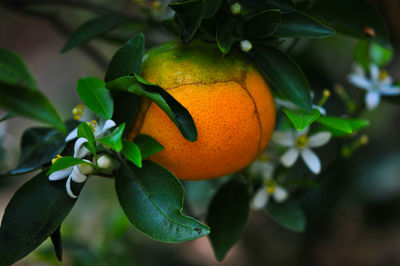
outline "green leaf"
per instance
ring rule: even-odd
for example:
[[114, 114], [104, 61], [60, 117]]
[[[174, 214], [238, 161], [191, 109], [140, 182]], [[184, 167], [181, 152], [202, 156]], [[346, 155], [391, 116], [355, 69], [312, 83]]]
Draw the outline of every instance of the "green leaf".
[[213, 198], [210, 204], [206, 220], [211, 229], [210, 238], [215, 255], [218, 261], [222, 261], [227, 253], [240, 238], [247, 223], [249, 212], [249, 208], [250, 196], [248, 192], [247, 184], [240, 180], [235, 178], [221, 186]]
[[53, 163], [51, 167], [47, 173], [49, 175], [57, 171], [63, 170], [72, 166], [78, 165], [80, 164], [84, 164], [93, 165], [81, 159], [70, 156], [65, 156], [58, 159]]
[[109, 31], [126, 22], [128, 20], [120, 14], [111, 14], [113, 15], [108, 15], [95, 18], [88, 21], [79, 26], [73, 33], [69, 38], [63, 48], [62, 47], [61, 53], [64, 53], [76, 47], [81, 45], [94, 38], [104, 33]]
[[304, 213], [299, 203], [291, 201], [287, 201], [283, 203], [278, 203], [272, 202], [268, 203], [266, 207], [268, 213], [271, 218], [280, 225], [290, 230], [297, 232], [304, 232], [306, 225], [306, 218]]
[[65, 180], [59, 181], [49, 181], [46, 172], [42, 172], [34, 177], [22, 186], [14, 195], [7, 206], [3, 216], [0, 231], [0, 265], [11, 265], [27, 255], [41, 244], [45, 240], [59, 228], [62, 222], [66, 217], [74, 205], [76, 201], [68, 196], [65, 190]]
[[143, 56], [144, 52], [144, 36], [141, 32], [133, 37], [128, 41], [120, 48], [117, 51], [112, 58], [109, 64], [104, 81], [108, 82], [120, 77], [129, 75], [133, 73], [139, 74]]
[[370, 54], [371, 61], [375, 63], [378, 67], [383, 67], [385, 66], [392, 60], [393, 56], [393, 51], [391, 50], [374, 43], [372, 43], [370, 47], [369, 56]]
[[96, 140], [99, 141], [101, 143], [110, 147], [114, 150], [118, 152], [122, 150], [123, 145], [122, 144], [122, 138], [125, 127], [125, 123], [124, 123], [119, 126], [109, 135], [105, 137]]
[[348, 135], [358, 131], [370, 125], [370, 123], [368, 120], [356, 118], [348, 118], [328, 117], [322, 117], [317, 120], [317, 122], [324, 126], [321, 130], [327, 130], [331, 132], [334, 137], [339, 137]]
[[123, 209], [129, 220], [138, 230], [156, 240], [167, 242], [180, 242], [195, 239], [209, 234], [209, 227], [192, 218], [182, 214], [183, 204], [184, 188], [174, 175], [165, 168], [150, 161], [144, 160], [142, 168], [138, 168], [126, 162], [123, 162], [117, 173], [115, 182], [118, 198]]
[[94, 77], [86, 77], [78, 80], [77, 86], [77, 90], [80, 97], [86, 106], [92, 110], [96, 114], [105, 119], [111, 119], [113, 114], [113, 110], [114, 104], [109, 91], [105, 87], [105, 83], [101, 80]]
[[239, 39], [233, 34], [232, 29], [233, 29], [232, 24], [228, 22], [224, 23], [225, 24], [220, 24], [217, 26], [216, 35], [217, 44], [219, 48], [223, 54], [228, 54], [231, 48], [231, 46]]
[[19, 161], [17, 167], [14, 169], [0, 174], [1, 177], [6, 177], [12, 175], [16, 175], [26, 173], [32, 171], [41, 167], [45, 164], [50, 162], [54, 158], [63, 151], [66, 145], [65, 136], [58, 131], [52, 128], [48, 128], [35, 127], [26, 130], [22, 136], [21, 145], [21, 149]]
[[270, 9], [279, 9], [281, 14], [286, 14], [295, 11], [295, 5], [292, 0], [242, 0], [237, 1], [246, 9], [250, 8], [250, 12], [251, 12]]
[[62, 242], [60, 228], [59, 226], [50, 236], [52, 243], [54, 247], [55, 253], [58, 260], [59, 261], [61, 262], [62, 260]]
[[208, 19], [206, 18], [210, 18], [214, 16], [221, 5], [223, 1], [221, 0], [205, 0], [204, 3], [203, 14], [203, 18]]
[[312, 109], [314, 110], [310, 113], [302, 111], [292, 111], [288, 109], [284, 108], [283, 109], [283, 110], [287, 116], [291, 121], [297, 130], [298, 131], [302, 131], [308, 127], [315, 121], [319, 118], [321, 114], [320, 113], [317, 109]]
[[7, 114], [0, 118], [0, 123], [13, 118], [17, 117], [17, 115], [13, 113], [7, 113]]
[[88, 144], [86, 148], [88, 148], [92, 153], [96, 153], [96, 142], [95, 137], [92, 129], [87, 123], [83, 122], [79, 124], [77, 134], [78, 138], [84, 138], [88, 140]]
[[141, 157], [144, 159], [150, 157], [150, 156], [159, 152], [163, 150], [164, 148], [159, 142], [150, 136], [139, 134], [141, 135], [137, 135], [132, 142], [136, 143], [139, 148], [141, 153]]
[[169, 31], [174, 34], [178, 36], [180, 35], [179, 28], [177, 22], [172, 18], [168, 19], [166, 19], [162, 21], [162, 26]]
[[131, 93], [124, 91], [113, 90], [111, 93], [114, 103], [114, 113], [112, 119], [117, 125], [124, 123], [126, 124], [124, 135], [125, 137], [131, 128], [135, 120], [137, 111], [140, 103], [140, 97]]
[[360, 40], [356, 45], [354, 49], [354, 58], [357, 63], [365, 69], [363, 70], [369, 71], [370, 64], [369, 53], [369, 46], [370, 48], [369, 42], [364, 40]]
[[281, 21], [281, 16], [279, 10], [275, 9], [270, 10], [265, 10], [257, 13], [246, 19], [244, 26], [244, 32], [246, 37], [254, 37], [263, 38], [267, 37], [271, 35], [275, 32], [279, 25]]
[[322, 23], [315, 18], [308, 15], [300, 11], [298, 11], [282, 16], [282, 20], [279, 26], [275, 32], [274, 31], [274, 36], [280, 37], [291, 38], [320, 38], [332, 36], [335, 32], [334, 30], [327, 26]]
[[200, 25], [203, 14], [203, 0], [188, 0], [186, 1], [169, 4], [169, 7], [173, 9], [176, 13], [175, 18], [180, 29], [180, 34], [183, 42], [188, 43], [192, 39]]
[[312, 103], [308, 81], [300, 68], [292, 59], [275, 48], [267, 46], [256, 45], [253, 50], [254, 52], [254, 60], [262, 74], [270, 83], [274, 87], [288, 100], [306, 111], [312, 112]]
[[48, 124], [55, 127], [62, 132], [65, 132], [65, 126], [56, 110], [42, 93], [37, 90], [32, 90], [25, 88], [13, 85], [2, 83], [0, 83], [0, 108], [18, 115], [37, 120]]
[[134, 142], [124, 141], [123, 144], [123, 148], [122, 152], [125, 157], [134, 164], [138, 167], [141, 168], [142, 166], [142, 159], [141, 152], [138, 146]]
[[[318, 18], [325, 21], [337, 31], [350, 36], [361, 39], [370, 38], [372, 42], [374, 42], [388, 48], [391, 46], [387, 28], [386, 27], [383, 20], [374, 8], [364, 0], [354, 0], [350, 1], [346, 0], [319, 0], [314, 3], [312, 7], [308, 12]], [[375, 33], [376, 37], [368, 37], [364, 31], [365, 27], [372, 29]]]
[[29, 71], [26, 66], [23, 60], [19, 55], [12, 51], [4, 48], [0, 48], [0, 82], [21, 87], [27, 88], [33, 90], [37, 90], [37, 85]]
[[139, 76], [135, 75], [135, 77], [129, 76], [122, 77], [106, 84], [106, 87], [111, 90], [125, 90], [136, 95], [148, 98], [153, 101], [165, 112], [176, 125], [184, 137], [190, 141], [194, 142], [197, 138], [197, 131], [193, 119], [188, 111], [166, 91], [160, 87], [147, 82]]

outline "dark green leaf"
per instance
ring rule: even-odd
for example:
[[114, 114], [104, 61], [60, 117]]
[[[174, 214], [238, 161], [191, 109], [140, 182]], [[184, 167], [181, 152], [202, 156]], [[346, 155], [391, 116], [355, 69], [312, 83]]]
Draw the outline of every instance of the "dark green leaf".
[[78, 138], [84, 138], [88, 140], [88, 143], [87, 148], [93, 153], [97, 152], [96, 151], [96, 143], [92, 128], [86, 123], [84, 122], [80, 124], [79, 123], [77, 134]]
[[106, 87], [111, 90], [124, 90], [137, 95], [148, 98], [156, 103], [171, 119], [177, 126], [183, 136], [190, 141], [194, 142], [197, 138], [197, 131], [193, 119], [188, 111], [166, 91], [160, 87], [149, 83], [135, 74], [135, 77], [131, 76], [122, 77], [106, 84]]
[[292, 111], [288, 109], [284, 108], [283, 109], [283, 110], [289, 119], [290, 119], [297, 130], [298, 131], [302, 131], [308, 127], [316, 120], [320, 117], [320, 112], [316, 109], [315, 109], [310, 113], [309, 113], [302, 111]]
[[56, 160], [47, 173], [49, 175], [57, 171], [59, 171], [70, 167], [73, 166], [81, 164], [87, 164], [91, 165], [91, 164], [81, 159], [70, 156], [65, 156]]
[[159, 142], [150, 136], [146, 135], [138, 135], [134, 138], [133, 142], [136, 143], [140, 150], [142, 158], [144, 159], [149, 157], [154, 154], [163, 150], [164, 148]]
[[279, 10], [275, 9], [271, 10], [265, 10], [253, 15], [247, 19], [244, 25], [244, 32], [246, 37], [254, 37], [263, 38], [267, 37], [271, 35], [275, 32], [279, 25], [281, 21], [281, 16]]
[[14, 169], [4, 173], [1, 173], [0, 176], [5, 177], [10, 175], [14, 175], [26, 173], [32, 171], [41, 167], [45, 164], [50, 162], [54, 157], [62, 152], [66, 145], [65, 140], [65, 136], [58, 131], [54, 129], [50, 128], [42, 128], [31, 128], [26, 130], [22, 136], [20, 158], [17, 167]]
[[63, 132], [65, 132], [65, 126], [56, 110], [46, 98], [46, 97], [37, 90], [32, 90], [17, 86], [3, 83], [0, 83], [0, 107], [8, 111], [18, 115], [44, 122], [54, 127]]
[[282, 226], [288, 229], [292, 230], [296, 232], [304, 232], [306, 225], [306, 218], [304, 213], [299, 203], [291, 201], [288, 201], [283, 203], [279, 203], [271, 202], [267, 204], [266, 208], [269, 215], [272, 219]]
[[254, 59], [259, 69], [264, 76], [271, 84], [274, 87], [289, 101], [303, 109], [310, 112], [312, 111], [312, 103], [308, 81], [300, 68], [292, 59], [275, 48], [268, 46], [263, 46], [257, 45], [254, 49]]
[[95, 18], [88, 21], [79, 26], [77, 30], [71, 35], [62, 49], [60, 53], [64, 53], [76, 47], [81, 45], [94, 38], [104, 33], [109, 31], [126, 22], [128, 20], [120, 14], [111, 14], [113, 15], [108, 15]]
[[142, 168], [138, 168], [124, 161], [116, 174], [116, 190], [121, 205], [124, 211], [131, 222], [137, 229], [156, 240], [167, 242], [180, 242], [195, 239], [209, 234], [209, 228], [203, 224], [190, 217], [182, 215], [184, 188], [174, 175], [165, 168], [150, 161], [144, 160]]
[[369, 71], [370, 64], [369, 53], [369, 45], [368, 41], [362, 40], [360, 40], [356, 45], [354, 49], [354, 58], [357, 63], [365, 69], [363, 70], [367, 70]]
[[86, 106], [92, 110], [96, 114], [105, 119], [111, 119], [113, 114], [113, 110], [114, 104], [109, 91], [105, 88], [105, 84], [102, 80], [92, 77], [86, 77], [78, 80], [77, 86], [77, 90], [80, 97]]
[[134, 164], [138, 167], [141, 168], [142, 166], [142, 159], [141, 152], [138, 146], [134, 142], [124, 141], [123, 149], [122, 152], [125, 157]]
[[60, 261], [61, 263], [62, 259], [62, 240], [61, 238], [60, 225], [50, 236], [51, 239], [53, 244], [56, 256], [59, 262]]
[[114, 150], [118, 152], [122, 150], [123, 145], [122, 144], [122, 138], [125, 127], [125, 123], [124, 123], [119, 126], [109, 135], [105, 137], [96, 140], [99, 141], [101, 143], [110, 147]]
[[180, 35], [179, 30], [179, 28], [175, 19], [171, 18], [170, 19], [166, 19], [162, 21], [162, 26], [169, 31], [174, 34], [178, 36]]
[[25, 64], [23, 60], [19, 55], [8, 49], [0, 48], [0, 82], [18, 86], [34, 90], [38, 89], [37, 88], [36, 83], [30, 73]]
[[370, 52], [369, 54], [371, 58], [371, 61], [375, 63], [378, 67], [383, 67], [387, 65], [392, 59], [393, 58], [393, 54], [392, 50], [386, 48], [374, 43], [372, 43], [370, 47]]
[[136, 117], [136, 113], [138, 109], [140, 101], [140, 97], [136, 95], [130, 93], [126, 91], [121, 91], [115, 90], [110, 92], [114, 101], [114, 113], [112, 119], [117, 125], [124, 123], [126, 124], [124, 135], [125, 137], [129, 130], [131, 129]]
[[42, 172], [23, 185], [14, 195], [6, 208], [2, 221], [0, 232], [0, 265], [10, 265], [14, 263], [27, 255], [37, 247], [52, 234], [56, 231], [68, 214], [74, 205], [76, 201], [68, 196], [65, 190], [65, 180], [61, 181], [49, 181], [46, 172]]
[[335, 34], [335, 31], [329, 27], [325, 25], [316, 19], [300, 11], [298, 11], [282, 16], [282, 20], [279, 26], [275, 32], [274, 31], [274, 36], [292, 38], [318, 38], [327, 37]]
[[16, 117], [17, 117], [17, 115], [13, 113], [8, 113], [1, 118], [0, 119], [0, 123], [13, 118]]
[[213, 249], [216, 257], [219, 261], [223, 260], [227, 253], [240, 238], [248, 220], [250, 196], [248, 192], [247, 184], [238, 179], [234, 179], [222, 185], [213, 198], [210, 204], [206, 220], [211, 229], [210, 238]]
[[190, 41], [193, 37], [197, 30], [201, 22], [203, 14], [203, 0], [188, 0], [183, 2], [173, 3], [168, 6], [176, 12], [175, 17], [176, 20], [180, 29], [180, 33], [182, 40], [186, 43]]
[[239, 0], [239, 2], [244, 8], [250, 12], [251, 12], [270, 9], [279, 9], [281, 14], [286, 14], [295, 11], [295, 4], [291, 1], [293, 0]]
[[[382, 19], [374, 8], [364, 0], [354, 0], [350, 1], [346, 0], [320, 0], [315, 2], [309, 12], [311, 14], [320, 19], [325, 21], [335, 28], [336, 31], [358, 38], [371, 38], [372, 41], [385, 47], [391, 47], [387, 29]], [[369, 36], [365, 31], [366, 28], [372, 29], [375, 36]]]
[[105, 76], [105, 81], [108, 82], [120, 77], [129, 75], [133, 73], [139, 74], [143, 56], [144, 52], [144, 36], [141, 32], [133, 37], [128, 41], [115, 53], [110, 62]]
[[215, 15], [215, 14], [221, 5], [222, 4], [222, 0], [205, 0], [204, 4], [203, 13], [203, 18], [208, 19], [206, 18], [210, 18]]
[[218, 46], [222, 53], [225, 54], [229, 53], [231, 47], [238, 39], [232, 32], [232, 25], [228, 22], [224, 23], [217, 26], [216, 34], [216, 38]]

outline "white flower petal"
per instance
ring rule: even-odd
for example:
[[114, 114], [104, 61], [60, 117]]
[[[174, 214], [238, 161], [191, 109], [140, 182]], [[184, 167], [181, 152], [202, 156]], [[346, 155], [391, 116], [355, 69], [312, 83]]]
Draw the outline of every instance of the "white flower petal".
[[294, 146], [295, 140], [294, 134], [286, 132], [277, 131], [273, 133], [272, 140], [275, 143], [282, 146], [289, 147]]
[[372, 86], [372, 82], [368, 79], [365, 77], [354, 74], [349, 74], [351, 75], [348, 75], [349, 82], [356, 86], [367, 90], [371, 90]]
[[77, 196], [72, 192], [71, 187], [71, 176], [69, 176], [66, 183], [66, 190], [68, 195], [72, 198], [77, 198]]
[[256, 192], [255, 196], [254, 196], [251, 204], [253, 209], [258, 210], [263, 209], [266, 205], [268, 201], [268, 195], [264, 187], [262, 187]]
[[332, 136], [333, 135], [329, 132], [320, 132], [310, 136], [310, 138], [307, 146], [313, 148], [320, 147], [328, 143]]
[[311, 150], [306, 148], [301, 151], [301, 155], [303, 159], [303, 160], [310, 170], [315, 174], [319, 174], [321, 170], [321, 163], [317, 155]]
[[290, 148], [289, 150], [285, 152], [281, 158], [281, 162], [283, 165], [287, 167], [291, 167], [296, 161], [299, 155], [299, 150], [298, 150], [295, 148]]
[[280, 203], [284, 201], [288, 198], [289, 194], [287, 190], [281, 186], [277, 185], [273, 194], [273, 197], [276, 202]]
[[55, 181], [63, 179], [70, 175], [70, 174], [72, 171], [73, 167], [68, 167], [68, 168], [54, 172], [53, 173], [48, 176], [50, 177], [48, 177], [50, 181]]
[[377, 66], [374, 64], [370, 64], [370, 72], [371, 80], [376, 81], [380, 80], [379, 79], [380, 70], [379, 70], [378, 66]]
[[383, 95], [389, 96], [400, 95], [400, 88], [395, 86], [386, 86], [382, 88], [380, 92], [381, 92], [382, 96]]
[[67, 136], [65, 139], [66, 142], [68, 142], [76, 138], [77, 137], [77, 133], [78, 129], [77, 127], [71, 131]]
[[88, 107], [83, 105], [83, 111], [82, 115], [79, 120], [81, 122], [89, 122], [93, 120], [96, 120], [96, 114], [89, 109]]
[[326, 112], [325, 108], [321, 107], [323, 106], [316, 105], [312, 105], [313, 109], [317, 109], [323, 117], [324, 116], [325, 116], [327, 112]]
[[77, 183], [82, 183], [86, 181], [87, 177], [87, 176], [81, 173], [78, 167], [79, 166], [74, 166], [73, 170], [70, 176], [73, 181]]
[[116, 123], [112, 120], [106, 120], [104, 123], [104, 124], [98, 132], [94, 132], [94, 135], [97, 137], [102, 137], [103, 134], [108, 130], [116, 126]]
[[89, 141], [85, 138], [80, 138], [75, 142], [74, 149], [74, 156], [72, 157], [78, 158], [82, 158], [86, 156], [86, 155], [90, 153], [90, 151], [82, 145], [87, 142]]
[[369, 91], [365, 96], [365, 102], [368, 110], [372, 110], [376, 108], [378, 105], [380, 101], [381, 96], [379, 92], [375, 91]]

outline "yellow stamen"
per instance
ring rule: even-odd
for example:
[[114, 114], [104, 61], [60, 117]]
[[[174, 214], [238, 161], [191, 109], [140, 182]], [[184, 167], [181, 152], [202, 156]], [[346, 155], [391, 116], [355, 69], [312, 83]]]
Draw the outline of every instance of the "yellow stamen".
[[91, 128], [94, 133], [97, 126], [98, 128], [98, 124], [97, 121], [93, 120], [91, 121], [86, 123], [91, 127]]
[[388, 74], [386, 70], [381, 70], [379, 74], [379, 80], [383, 80], [387, 78], [388, 76]]
[[307, 144], [309, 141], [309, 137], [306, 135], [302, 135], [304, 136], [300, 136], [296, 139], [295, 144], [297, 147], [301, 148], [305, 148]]
[[75, 108], [74, 107], [72, 111], [73, 117], [76, 120], [82, 119], [81, 118], [84, 112], [84, 106], [81, 104], [77, 105]]
[[269, 160], [269, 156], [267, 154], [263, 154], [258, 158], [262, 161], [268, 161]]
[[269, 194], [273, 194], [275, 192], [276, 186], [276, 182], [273, 180], [272, 179], [265, 181], [265, 183], [264, 184], [266, 188], [266, 192]]
[[52, 159], [51, 163], [53, 164], [59, 159], [62, 157], [59, 153], [55, 158]]

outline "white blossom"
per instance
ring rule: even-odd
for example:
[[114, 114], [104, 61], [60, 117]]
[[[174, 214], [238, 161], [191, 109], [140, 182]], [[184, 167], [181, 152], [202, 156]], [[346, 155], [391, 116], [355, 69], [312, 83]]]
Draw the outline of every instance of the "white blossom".
[[252, 48], [253, 47], [251, 42], [248, 40], [244, 40], [240, 42], [240, 46], [242, 51], [245, 52], [249, 52]]

